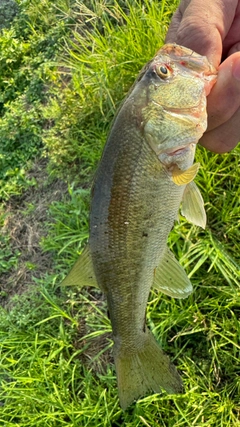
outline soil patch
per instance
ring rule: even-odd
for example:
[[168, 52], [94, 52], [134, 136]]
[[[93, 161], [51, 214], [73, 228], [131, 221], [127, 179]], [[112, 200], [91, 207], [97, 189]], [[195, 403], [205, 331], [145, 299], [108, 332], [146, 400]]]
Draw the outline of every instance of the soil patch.
[[3, 234], [10, 236], [10, 244], [13, 253], [20, 253], [18, 260], [18, 266], [5, 273], [0, 275], [0, 304], [6, 306], [13, 295], [20, 294], [25, 291], [34, 284], [33, 277], [37, 278], [41, 278], [47, 273], [53, 272], [53, 261], [51, 254], [43, 252], [40, 245], [40, 241], [47, 233], [46, 222], [49, 218], [48, 207], [54, 201], [59, 201], [66, 197], [68, 192], [66, 183], [59, 179], [55, 179], [49, 182], [49, 175], [47, 171], [47, 159], [36, 160], [32, 168], [29, 173], [29, 178], [34, 178], [37, 184], [27, 189], [20, 197], [12, 197], [5, 207], [6, 217], [2, 231]]
[[[0, 305], [7, 309], [11, 309], [13, 303], [12, 298], [15, 294], [20, 295], [30, 290], [32, 286], [37, 286], [33, 278], [42, 278], [47, 274], [54, 273], [54, 262], [53, 258], [49, 252], [43, 252], [40, 242], [42, 238], [46, 236], [48, 232], [46, 224], [55, 220], [49, 217], [48, 208], [53, 201], [60, 201], [67, 198], [68, 192], [68, 185], [63, 181], [57, 178], [49, 183], [49, 174], [47, 170], [47, 159], [40, 159], [35, 162], [28, 176], [35, 179], [36, 185], [27, 189], [20, 197], [12, 197], [5, 206], [6, 218], [1, 233], [10, 237], [10, 245], [12, 253], [20, 252], [17, 264], [17, 268], [13, 268], [4, 274], [0, 274]], [[79, 357], [83, 364], [90, 367], [95, 373], [104, 373], [107, 365], [113, 362], [113, 358], [112, 351], [109, 347], [111, 337], [110, 333], [98, 336], [90, 340], [84, 340], [82, 339], [92, 331], [86, 323], [85, 318], [81, 318], [76, 333], [73, 344], [76, 350], [86, 345], [86, 349]], [[89, 300], [91, 301], [106, 313], [107, 308], [104, 295], [100, 292], [95, 292], [89, 287]], [[81, 309], [81, 302], [76, 308], [76, 317]]]

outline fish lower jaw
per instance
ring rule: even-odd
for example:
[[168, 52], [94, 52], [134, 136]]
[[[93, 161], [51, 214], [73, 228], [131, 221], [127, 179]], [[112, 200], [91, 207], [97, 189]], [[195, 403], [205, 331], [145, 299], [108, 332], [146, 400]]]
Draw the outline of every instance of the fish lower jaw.
[[189, 152], [189, 145], [185, 146], [179, 147], [177, 149], [171, 150], [166, 150], [165, 153], [166, 154], [169, 156], [171, 156], [180, 155], [184, 153], [185, 154], [188, 150]]
[[191, 144], [184, 145], [176, 148], [168, 149], [158, 155], [158, 157], [161, 162], [162, 163], [167, 166], [170, 166], [177, 163], [183, 159], [184, 159], [190, 155], [195, 152], [196, 143], [189, 143]]

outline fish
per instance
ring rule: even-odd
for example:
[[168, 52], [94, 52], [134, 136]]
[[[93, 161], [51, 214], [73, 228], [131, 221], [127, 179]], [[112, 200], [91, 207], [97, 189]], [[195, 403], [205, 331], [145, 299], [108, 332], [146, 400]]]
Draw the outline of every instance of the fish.
[[97, 286], [105, 293], [112, 328], [114, 345], [113, 351], [120, 403], [123, 410], [140, 397], [150, 392], [157, 393], [164, 389], [171, 394], [183, 393], [184, 389], [182, 379], [176, 368], [159, 345], [146, 323], [146, 310], [149, 294], [152, 287], [174, 298], [186, 298], [193, 290], [192, 285], [186, 273], [167, 246], [168, 236], [178, 217], [180, 205], [182, 214], [192, 223], [204, 228], [206, 224], [206, 215], [202, 196], [194, 181], [200, 165], [194, 162], [196, 145], [207, 127], [206, 98], [216, 80], [217, 72], [206, 58], [185, 47], [174, 44], [165, 44], [143, 68], [119, 109], [114, 119], [95, 177], [91, 197], [89, 242], [67, 277], [63, 280], [63, 285], [90, 286]]

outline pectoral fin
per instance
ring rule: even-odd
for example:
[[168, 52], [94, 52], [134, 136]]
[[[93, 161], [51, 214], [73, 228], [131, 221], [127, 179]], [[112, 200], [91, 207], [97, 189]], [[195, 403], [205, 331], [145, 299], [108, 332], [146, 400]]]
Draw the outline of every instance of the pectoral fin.
[[159, 266], [156, 268], [154, 278], [153, 286], [162, 292], [172, 297], [177, 298], [185, 298], [191, 294], [193, 290], [192, 285], [186, 273], [183, 268], [175, 258], [171, 251], [167, 247], [165, 253], [161, 261]]
[[205, 229], [206, 225], [206, 214], [204, 206], [204, 202], [200, 192], [198, 188], [194, 182], [190, 182], [186, 187], [184, 191], [181, 210], [182, 215], [185, 216], [188, 221]]
[[172, 179], [175, 184], [179, 186], [188, 184], [189, 183], [194, 179], [199, 169], [200, 165], [200, 163], [196, 163], [191, 166], [191, 167], [184, 171], [178, 168], [177, 164], [172, 171]]
[[92, 261], [88, 246], [87, 245], [83, 252], [75, 263], [73, 267], [61, 284], [63, 286], [75, 286], [79, 287], [88, 286], [98, 287], [93, 268]]

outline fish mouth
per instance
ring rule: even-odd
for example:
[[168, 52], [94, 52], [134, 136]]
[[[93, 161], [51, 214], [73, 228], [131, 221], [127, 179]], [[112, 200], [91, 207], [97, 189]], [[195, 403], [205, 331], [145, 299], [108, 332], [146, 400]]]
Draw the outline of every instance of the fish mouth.
[[181, 146], [175, 147], [170, 148], [162, 151], [158, 156], [159, 160], [163, 161], [164, 164], [168, 159], [167, 163], [174, 161], [176, 159], [180, 159], [178, 158], [183, 157], [189, 154], [190, 151], [192, 151], [194, 146], [196, 146], [197, 142], [192, 142]]
[[158, 158], [162, 164], [163, 164], [168, 167], [170, 167], [175, 164], [178, 164], [183, 161], [190, 156], [194, 155], [197, 143], [197, 142], [198, 141], [194, 142], [190, 141], [192, 142], [176, 147], [176, 146], [162, 151], [158, 154]]
[[[160, 160], [162, 154], [166, 159], [166, 156], [171, 158], [175, 156], [179, 157], [188, 154], [189, 150], [191, 150], [195, 147], [205, 131], [207, 126], [207, 122], [203, 116], [203, 112], [198, 108], [190, 109], [185, 109], [180, 115], [178, 109], [173, 108], [169, 108], [164, 111], [170, 115], [173, 119], [180, 116], [183, 123], [187, 120], [187, 124], [191, 124], [193, 128], [193, 135], [185, 135], [183, 139], [183, 129], [179, 134], [174, 135], [171, 139], [166, 138], [161, 144], [156, 152]], [[179, 139], [180, 144], [177, 143]], [[201, 105], [201, 102], [198, 104]]]
[[167, 154], [168, 156], [172, 156], [185, 154], [189, 151], [190, 147], [193, 143], [191, 144], [184, 145], [174, 149], [168, 149], [161, 153], [163, 154]]
[[193, 121], [199, 120], [205, 112], [206, 105], [205, 96], [203, 93], [199, 98], [198, 102], [193, 105], [188, 106], [184, 108], [185, 107], [179, 106], [174, 108], [167, 105], [163, 103], [159, 103], [155, 101], [157, 100], [152, 101], [155, 105], [161, 108], [165, 113], [169, 114], [173, 117], [177, 117], [181, 116], [183, 119], [185, 118], [189, 119]]

